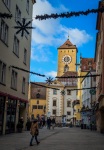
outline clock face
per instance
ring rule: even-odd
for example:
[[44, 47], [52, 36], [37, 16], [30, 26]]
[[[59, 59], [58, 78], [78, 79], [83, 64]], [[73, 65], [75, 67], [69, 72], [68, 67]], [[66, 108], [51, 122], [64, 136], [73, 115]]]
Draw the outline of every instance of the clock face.
[[71, 61], [71, 56], [67, 55], [65, 55], [62, 59], [63, 62], [67, 64], [69, 64]]

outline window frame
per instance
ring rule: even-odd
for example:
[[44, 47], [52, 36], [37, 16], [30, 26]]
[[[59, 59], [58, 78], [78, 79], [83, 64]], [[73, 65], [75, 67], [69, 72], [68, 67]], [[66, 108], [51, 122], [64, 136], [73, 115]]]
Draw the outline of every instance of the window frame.
[[22, 84], [22, 93], [25, 94], [26, 84], [26, 79], [27, 78], [23, 77]]
[[67, 95], [71, 95], [71, 90], [69, 89], [67, 89]]
[[12, 68], [11, 79], [11, 87], [12, 89], [17, 90], [17, 81], [18, 73], [14, 70]]
[[53, 89], [53, 95], [57, 95], [57, 90], [55, 89]]
[[26, 5], [26, 10], [29, 15], [29, 0], [27, 0]]
[[53, 107], [56, 107], [57, 105], [57, 100], [55, 99], [53, 99]]
[[67, 103], [67, 107], [71, 107], [71, 101], [68, 100]]
[[[71, 116], [71, 111], [67, 111], [67, 115], [70, 116]], [[68, 113], [69, 113], [69, 114], [68, 115]]]
[[17, 22], [20, 21], [21, 23], [21, 11], [18, 6], [19, 5], [16, 5], [15, 12], [15, 20], [17, 24], [19, 24]]
[[1, 83], [5, 85], [6, 81], [6, 64], [0, 60], [0, 83]]
[[1, 18], [1, 23], [0, 28], [1, 26], [0, 33], [0, 38], [3, 43], [7, 45], [8, 45], [8, 36], [9, 28], [6, 22], [2, 19]]
[[20, 44], [19, 40], [16, 35], [14, 35], [14, 39], [13, 48], [13, 52], [18, 58], [19, 56], [19, 42]]
[[27, 62], [26, 64], [27, 60], [27, 51], [24, 47], [24, 55], [23, 62], [26, 66]]
[[[52, 112], [53, 115], [56, 115], [57, 112], [56, 109], [53, 109]], [[55, 114], [54, 112], [55, 110]]]

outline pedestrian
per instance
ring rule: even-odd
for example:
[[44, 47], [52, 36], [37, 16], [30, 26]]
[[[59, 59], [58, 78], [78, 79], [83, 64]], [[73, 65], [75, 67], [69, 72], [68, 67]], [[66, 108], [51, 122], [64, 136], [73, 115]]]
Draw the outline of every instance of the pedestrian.
[[40, 143], [37, 138], [37, 137], [39, 134], [38, 121], [35, 119], [32, 124], [30, 129], [30, 133], [32, 136], [30, 142], [30, 146], [34, 146], [32, 144], [34, 138], [34, 136], [37, 144], [38, 145]]
[[26, 124], [27, 130], [28, 131], [30, 131], [31, 126], [31, 122], [30, 119], [28, 119]]
[[55, 118], [53, 117], [51, 121], [52, 127], [52, 129], [54, 129], [56, 122], [55, 123]]
[[47, 129], [49, 129], [50, 131], [51, 123], [51, 118], [49, 118], [51, 117], [47, 118]]

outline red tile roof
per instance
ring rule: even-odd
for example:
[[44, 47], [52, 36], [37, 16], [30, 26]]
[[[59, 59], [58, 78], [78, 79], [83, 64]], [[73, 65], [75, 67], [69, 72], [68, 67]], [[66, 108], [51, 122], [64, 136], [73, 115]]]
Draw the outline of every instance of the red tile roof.
[[89, 71], [91, 67], [92, 69], [90, 70], [96, 70], [96, 63], [94, 62], [94, 58], [81, 58], [80, 65], [81, 65], [80, 68], [81, 66], [81, 71]]
[[69, 38], [65, 43], [58, 48], [59, 49], [70, 49], [75, 48], [76, 50], [76, 46], [72, 44], [69, 40]]

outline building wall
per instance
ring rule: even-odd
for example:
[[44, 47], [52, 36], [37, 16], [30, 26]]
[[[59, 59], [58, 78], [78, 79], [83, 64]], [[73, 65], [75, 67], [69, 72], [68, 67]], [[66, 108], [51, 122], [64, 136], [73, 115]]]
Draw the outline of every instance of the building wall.
[[[1, 13], [13, 14], [11, 15], [14, 16], [10, 19], [4, 18], [0, 18], [0, 29], [2, 25], [3, 24], [1, 24], [3, 20], [8, 27], [8, 40], [6, 44], [3, 41], [0, 34], [0, 66], [2, 61], [6, 66], [5, 78], [5, 82], [3, 84], [0, 80], [0, 110], [2, 107], [3, 117], [1, 121], [0, 119], [0, 123], [2, 120], [2, 123], [0, 124], [0, 128], [2, 128], [2, 134], [14, 132], [16, 131], [16, 126], [20, 117], [23, 117], [24, 121], [24, 129], [25, 127], [27, 116], [27, 112], [28, 92], [28, 88], [29, 74], [19, 70], [15, 69], [14, 69], [10, 66], [14, 66], [22, 68], [28, 70], [30, 70], [30, 64], [31, 44], [31, 32], [33, 31], [29, 30], [30, 34], [26, 39], [26, 36], [21, 37], [21, 35], [20, 33], [16, 35], [16, 29], [14, 29], [14, 26], [17, 26], [16, 19], [18, 18], [15, 18], [16, 6], [17, 5], [21, 12], [21, 18], [30, 18], [31, 21], [32, 15], [32, 9], [33, 5], [32, 1], [29, 1], [29, 13], [27, 13], [26, 9], [27, 1], [19, 1], [17, 0], [13, 1], [11, 0], [10, 3], [10, 8], [8, 9], [5, 4], [5, 1], [0, 0], [0, 7]], [[15, 90], [12, 88], [11, 87], [11, 81], [12, 69], [16, 71], [17, 73], [17, 87]], [[19, 54], [20, 55], [16, 56], [13, 51], [14, 39], [14, 35], [18, 38], [19, 42]], [[26, 63], [25, 65], [23, 61], [24, 55], [24, 47], [27, 51], [27, 54]], [[23, 76], [25, 79], [25, 91], [23, 94], [22, 90], [22, 86]], [[4, 110], [1, 105], [1, 103], [2, 105], [4, 100]], [[1, 69], [0, 71], [0, 78], [1, 76]], [[13, 126], [13, 130], [11, 127], [9, 126]], [[27, 22], [30, 20], [26, 20]]]
[[[43, 116], [42, 115], [46, 116], [46, 88], [41, 86], [35, 85], [35, 82], [31, 82], [29, 85], [29, 112], [28, 116], [31, 120], [32, 119], [36, 118], [39, 113], [39, 116]], [[39, 94], [39, 97], [37, 97], [37, 94]], [[45, 83], [40, 83], [43, 84]], [[35, 104], [35, 108], [34, 106]]]
[[76, 65], [76, 60], [77, 50], [75, 49], [58, 49], [58, 70], [57, 74], [58, 76], [62, 76], [64, 73], [64, 69], [63, 69], [65, 65], [65, 64], [62, 60], [65, 55], [67, 55], [71, 56], [72, 60], [71, 61], [68, 65], [69, 67], [69, 71], [76, 71], [76, 67], [75, 63]]
[[[97, 88], [96, 97], [96, 103], [99, 103], [99, 107], [96, 113], [96, 118], [97, 130], [104, 133], [104, 120], [103, 122], [104, 112], [103, 114], [104, 110], [104, 14], [102, 13], [98, 13], [97, 19], [96, 28], [98, 31], [96, 39], [96, 43], [95, 56], [95, 60], [97, 65], [96, 66], [96, 73], [101, 75], [98, 77], [97, 78], [96, 84]], [[100, 8], [104, 6], [104, 1], [100, 1], [102, 2], [99, 2], [99, 4], [98, 8]]]

